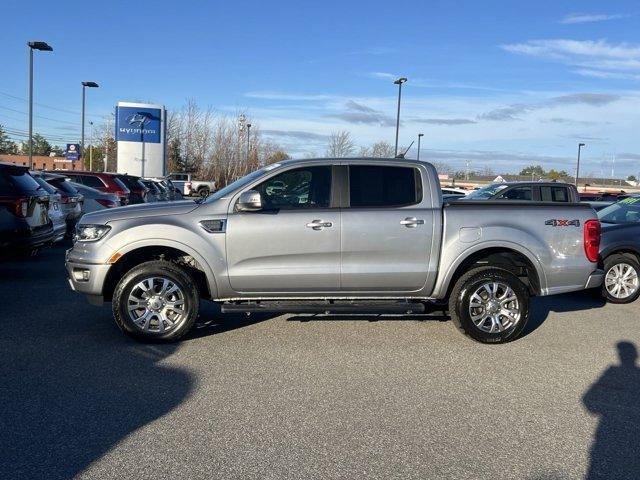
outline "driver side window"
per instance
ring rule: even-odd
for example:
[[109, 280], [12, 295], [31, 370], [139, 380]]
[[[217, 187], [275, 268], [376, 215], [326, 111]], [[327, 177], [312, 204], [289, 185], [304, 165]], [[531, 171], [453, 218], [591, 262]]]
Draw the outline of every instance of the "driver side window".
[[331, 181], [332, 175], [330, 166], [314, 166], [288, 170], [267, 180], [254, 188], [261, 194], [264, 209], [268, 210], [283, 209], [329, 208], [331, 195]]

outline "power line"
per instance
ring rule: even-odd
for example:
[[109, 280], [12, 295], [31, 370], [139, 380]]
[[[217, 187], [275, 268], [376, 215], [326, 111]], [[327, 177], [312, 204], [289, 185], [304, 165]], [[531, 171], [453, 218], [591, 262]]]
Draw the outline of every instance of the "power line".
[[[56, 122], [65, 123], [73, 125], [77, 125], [77, 122], [73, 122], [65, 120], [56, 119], [48, 117], [38, 115], [34, 115], [35, 118], [38, 118], [52, 121]], [[0, 108], [10, 111], [26, 115], [28, 115], [28, 113], [8, 107], [0, 105]]]
[[[60, 108], [36, 102], [34, 104], [42, 107], [57, 111], [63, 112], [69, 114], [80, 116], [80, 112], [73, 111]], [[24, 98], [4, 92], [0, 91], [0, 95], [22, 101], [27, 102], [29, 101]], [[94, 114], [86, 113], [87, 116], [102, 117], [103, 115]]]

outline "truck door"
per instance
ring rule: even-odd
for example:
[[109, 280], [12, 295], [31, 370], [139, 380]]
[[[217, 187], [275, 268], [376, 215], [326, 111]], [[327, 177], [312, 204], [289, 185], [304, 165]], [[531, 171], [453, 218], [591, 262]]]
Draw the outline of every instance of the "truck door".
[[226, 232], [228, 273], [231, 287], [238, 292], [292, 293], [338, 291], [340, 278], [340, 208], [334, 190], [333, 171], [335, 167], [329, 165], [311, 166], [288, 169], [251, 188], [261, 193], [263, 209], [256, 212], [230, 212]]
[[421, 289], [427, 280], [433, 237], [435, 215], [440, 213], [432, 208], [430, 192], [424, 192], [426, 183], [419, 168], [410, 166], [395, 166], [352, 164], [348, 166], [348, 201], [342, 211], [342, 264], [341, 285], [342, 291], [413, 291]]

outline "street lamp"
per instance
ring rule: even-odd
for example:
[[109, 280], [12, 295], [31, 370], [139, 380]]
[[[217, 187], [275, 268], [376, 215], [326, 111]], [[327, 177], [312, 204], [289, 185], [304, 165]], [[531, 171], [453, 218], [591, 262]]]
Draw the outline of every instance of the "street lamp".
[[585, 143], [579, 143], [578, 146], [577, 164], [576, 171], [575, 184], [577, 188], [578, 184], [579, 172], [580, 164], [580, 159], [581, 149], [584, 145], [585, 147]]
[[247, 123], [247, 139], [246, 156], [246, 160], [247, 166], [249, 163], [250, 141], [250, 129], [252, 125], [249, 123]]
[[29, 107], [28, 130], [28, 146], [29, 168], [33, 168], [32, 152], [33, 142], [32, 138], [33, 116], [33, 50], [48, 51], [53, 51], [52, 47], [45, 42], [35, 41], [29, 41], [27, 44], [29, 48]]
[[398, 140], [399, 130], [400, 112], [401, 96], [401, 92], [402, 84], [406, 82], [408, 78], [401, 77], [394, 81], [394, 84], [398, 85], [398, 92], [397, 115], [396, 127], [395, 146], [395, 152], [394, 156], [397, 156], [398, 152]]
[[81, 137], [81, 151], [80, 149], [81, 158], [84, 158], [84, 146], [85, 116], [85, 91], [86, 87], [94, 88], [98, 88], [100, 86], [96, 83], [91, 81], [81, 81], [82, 87], [82, 114]]
[[423, 133], [419, 133], [418, 136], [417, 156], [417, 160], [421, 159], [420, 158], [421, 139], [424, 135]]

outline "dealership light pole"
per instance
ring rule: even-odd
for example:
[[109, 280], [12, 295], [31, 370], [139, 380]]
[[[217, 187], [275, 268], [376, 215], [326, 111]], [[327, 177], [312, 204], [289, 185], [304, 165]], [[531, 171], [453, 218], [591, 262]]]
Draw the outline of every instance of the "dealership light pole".
[[421, 159], [420, 158], [421, 139], [424, 135], [423, 133], [419, 133], [418, 136], [417, 154], [417, 160]]
[[80, 155], [84, 160], [84, 140], [85, 134], [84, 136], [85, 128], [85, 93], [86, 87], [94, 88], [98, 88], [100, 86], [96, 83], [91, 81], [81, 81], [82, 87], [82, 119], [81, 124], [82, 122], [81, 129], [81, 146]]
[[395, 151], [394, 156], [397, 156], [398, 152], [398, 146], [399, 126], [400, 116], [401, 94], [402, 84], [406, 82], [408, 78], [401, 77], [393, 82], [398, 85], [398, 92], [397, 115], [396, 125], [395, 146]]
[[247, 123], [247, 137], [246, 156], [246, 160], [247, 166], [249, 163], [250, 143], [250, 129], [252, 125], [249, 123]]
[[32, 131], [33, 127], [33, 50], [48, 51], [53, 51], [52, 47], [45, 42], [35, 41], [29, 41], [27, 44], [29, 48], [29, 98], [28, 133], [28, 148], [29, 168], [32, 169], [33, 167], [32, 151], [33, 147]]
[[580, 164], [580, 160], [581, 148], [586, 145], [584, 144], [586, 143], [580, 143], [579, 142], [578, 147], [577, 164], [576, 171], [575, 183], [576, 187], [578, 186], [579, 172]]

